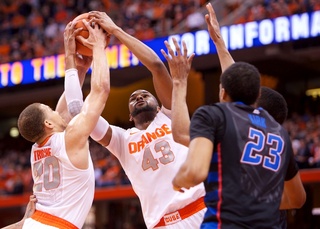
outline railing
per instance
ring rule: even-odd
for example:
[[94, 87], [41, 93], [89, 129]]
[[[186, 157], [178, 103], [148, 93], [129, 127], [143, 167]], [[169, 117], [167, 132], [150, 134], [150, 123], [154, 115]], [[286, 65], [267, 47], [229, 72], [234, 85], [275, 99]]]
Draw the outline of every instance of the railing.
[[[124, 186], [105, 188], [97, 188], [95, 192], [94, 201], [108, 200], [123, 199], [131, 198], [135, 198], [137, 197], [135, 193], [130, 185]], [[3, 196], [0, 196], [0, 208], [5, 208], [21, 206], [26, 205], [29, 199], [30, 193], [26, 193], [21, 195]], [[300, 170], [301, 178], [304, 183], [320, 183], [320, 169], [304, 169]]]

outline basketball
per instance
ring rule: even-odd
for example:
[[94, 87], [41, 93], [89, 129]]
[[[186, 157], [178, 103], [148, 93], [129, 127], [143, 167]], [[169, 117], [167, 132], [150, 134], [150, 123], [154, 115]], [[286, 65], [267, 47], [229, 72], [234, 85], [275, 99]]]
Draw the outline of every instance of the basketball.
[[[75, 28], [83, 28], [79, 35], [80, 36], [85, 37], [83, 38], [88, 38], [89, 34], [89, 32], [84, 24], [83, 25], [82, 19], [87, 19], [87, 21], [89, 20], [88, 17], [88, 13], [84, 13], [74, 18], [74, 21], [77, 21]], [[76, 49], [79, 54], [86, 56], [92, 56], [92, 49], [89, 48], [82, 44], [80, 40], [76, 38]]]

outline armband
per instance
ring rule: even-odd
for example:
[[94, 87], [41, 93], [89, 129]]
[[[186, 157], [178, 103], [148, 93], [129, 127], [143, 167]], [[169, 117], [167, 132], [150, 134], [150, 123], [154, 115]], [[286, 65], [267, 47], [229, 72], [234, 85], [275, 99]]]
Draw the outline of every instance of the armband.
[[104, 137], [107, 132], [109, 127], [110, 127], [109, 123], [102, 117], [100, 116], [96, 125], [93, 131], [91, 132], [90, 137], [94, 140], [98, 142], [99, 141]]
[[78, 76], [78, 72], [76, 68], [72, 68], [65, 71], [65, 79], [64, 83], [65, 91], [65, 97], [69, 113], [74, 117], [76, 115], [80, 112], [83, 105], [83, 96]]

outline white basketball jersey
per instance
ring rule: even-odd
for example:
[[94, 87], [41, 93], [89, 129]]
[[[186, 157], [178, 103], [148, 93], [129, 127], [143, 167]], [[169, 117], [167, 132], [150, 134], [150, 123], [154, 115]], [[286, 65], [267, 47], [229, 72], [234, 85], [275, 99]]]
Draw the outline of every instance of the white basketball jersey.
[[32, 174], [34, 182], [33, 191], [37, 198], [36, 209], [64, 219], [75, 225], [81, 229], [92, 205], [94, 194], [94, 187], [95, 185], [93, 163], [89, 152], [89, 168], [84, 170], [80, 169], [73, 166], [68, 157], [66, 152], [64, 139], [65, 133], [61, 132], [53, 135], [42, 145], [35, 144], [32, 146], [31, 157]]
[[184, 194], [173, 190], [172, 181], [183, 162], [186, 160], [188, 148], [173, 141], [171, 130], [171, 120], [163, 113], [159, 111], [156, 117], [146, 130], [140, 130], [136, 128], [125, 130], [115, 126], [111, 126], [112, 130], [112, 136], [111, 141], [107, 148], [118, 158], [131, 183], [133, 188], [140, 200], [143, 214], [145, 222], [148, 228], [153, 228], [163, 216], [167, 213], [173, 212], [183, 207], [205, 195], [203, 183], [188, 190]]

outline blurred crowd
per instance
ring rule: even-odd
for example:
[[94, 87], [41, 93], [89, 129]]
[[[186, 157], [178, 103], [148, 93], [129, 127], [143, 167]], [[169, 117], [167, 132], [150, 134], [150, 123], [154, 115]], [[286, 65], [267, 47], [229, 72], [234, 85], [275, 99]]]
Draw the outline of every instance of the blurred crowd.
[[[254, 0], [252, 5], [246, 8], [240, 16], [236, 18], [232, 24], [236, 24], [243, 23], [251, 21], [256, 21], [265, 19], [269, 18], [273, 18], [295, 14], [300, 14], [306, 12], [310, 12], [320, 10], [320, 0]], [[225, 9], [224, 15], [226, 16], [233, 12], [240, 9], [244, 4], [245, 0], [228, 0]]]
[[[2, 0], [0, 3], [0, 63], [4, 63], [26, 59], [64, 53], [63, 40], [63, 32], [67, 23], [80, 14], [96, 10], [107, 12], [110, 17], [122, 28], [130, 34], [141, 40], [146, 40], [169, 34], [172, 28], [185, 19], [191, 14], [198, 14], [194, 12], [206, 3], [204, 0], [150, 0], [146, 1], [138, 0], [18, 0]], [[190, 24], [197, 23], [199, 20], [192, 20]], [[111, 40], [111, 44], [116, 44], [117, 40]], [[203, 16], [201, 16], [202, 25], [204, 23]]]
[[296, 160], [300, 169], [316, 168], [320, 168], [320, 115], [312, 116], [314, 115], [307, 115], [301, 116], [297, 114], [293, 114], [291, 118], [287, 120], [284, 124], [284, 126], [288, 131], [291, 137], [292, 141], [293, 150], [295, 155]]
[[[157, 37], [165, 36], [171, 33], [179, 24], [183, 23], [179, 32], [192, 31], [205, 28], [205, 23], [201, 8], [209, 1], [203, 0], [18, 0], [2, 0], [0, 3], [0, 63], [4, 63], [21, 60], [64, 53], [63, 40], [63, 32], [67, 23], [80, 14], [90, 11], [97, 10], [107, 12], [112, 19], [122, 28], [130, 34], [141, 40], [148, 40]], [[267, 18], [271, 18], [320, 9], [320, 0], [252, 0], [252, 5], [248, 5], [246, 9], [233, 23], [240, 23]], [[238, 10], [244, 4], [245, 0], [228, 0], [223, 2], [223, 15], [227, 16]], [[112, 37], [111, 44], [116, 44], [119, 42]]]
[[[8, 136], [0, 141], [0, 195], [6, 195], [19, 194], [32, 191], [32, 181], [30, 163], [30, 154], [31, 144], [22, 139], [16, 139]], [[320, 168], [320, 115], [303, 115], [293, 114], [283, 125], [288, 131], [291, 137], [293, 149], [297, 163], [300, 169], [316, 168]], [[113, 156], [107, 149], [92, 141], [90, 141], [91, 152], [95, 170], [95, 175], [96, 187], [112, 187], [130, 184], [128, 179], [116, 157]]]

